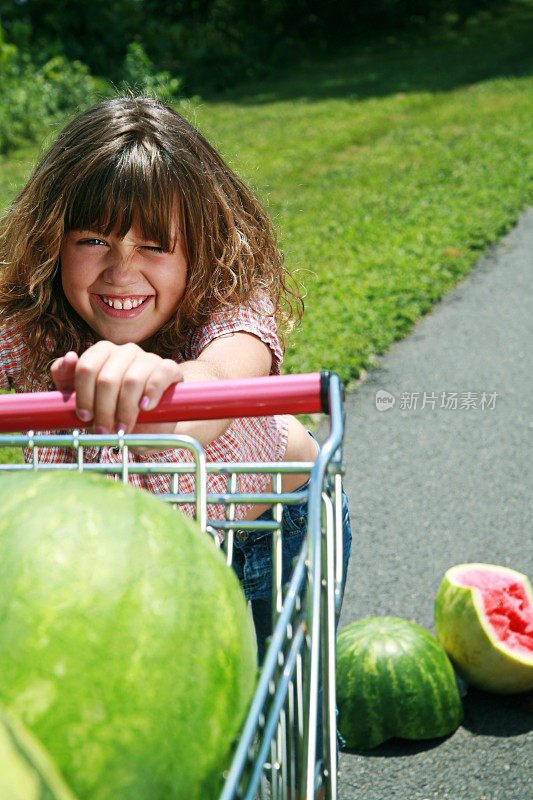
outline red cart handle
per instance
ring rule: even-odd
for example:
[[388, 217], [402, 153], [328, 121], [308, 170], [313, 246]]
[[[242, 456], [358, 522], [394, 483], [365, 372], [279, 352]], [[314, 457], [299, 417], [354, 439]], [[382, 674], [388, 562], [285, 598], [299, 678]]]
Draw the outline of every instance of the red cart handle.
[[[138, 423], [154, 423], [242, 417], [323, 412], [328, 414], [328, 392], [330, 372], [174, 384], [165, 391], [158, 406], [150, 411], [139, 411]], [[14, 432], [26, 430], [50, 430], [79, 428], [84, 426], [75, 413], [75, 393], [66, 394], [58, 391], [0, 395], [0, 433]]]

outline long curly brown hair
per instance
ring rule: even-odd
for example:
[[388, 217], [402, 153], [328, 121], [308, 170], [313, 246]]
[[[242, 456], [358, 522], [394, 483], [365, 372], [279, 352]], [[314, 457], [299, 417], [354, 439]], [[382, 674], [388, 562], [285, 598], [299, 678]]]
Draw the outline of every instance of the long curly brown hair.
[[97, 103], [70, 122], [58, 136], [0, 222], [0, 324], [22, 329], [29, 348], [28, 374], [48, 383], [46, 376], [51, 361], [69, 350], [84, 351], [90, 330], [68, 302], [62, 290], [59, 250], [65, 235], [72, 230], [97, 230], [106, 235], [115, 230], [124, 237], [137, 214], [144, 236], [167, 250], [173, 250], [176, 214], [189, 265], [186, 290], [176, 317], [168, 321], [151, 343], [152, 350], [166, 357], [175, 357], [190, 330], [202, 325], [216, 309], [230, 310], [260, 294], [271, 299], [281, 336], [300, 318], [304, 306], [295, 281], [284, 265], [273, 227], [266, 210], [198, 130], [164, 103], [150, 97], [117, 97]]

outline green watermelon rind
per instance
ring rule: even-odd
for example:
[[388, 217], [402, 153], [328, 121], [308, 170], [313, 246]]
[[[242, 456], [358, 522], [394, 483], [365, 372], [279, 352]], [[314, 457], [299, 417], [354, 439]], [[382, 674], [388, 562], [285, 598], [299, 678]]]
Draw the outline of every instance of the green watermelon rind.
[[42, 745], [14, 715], [3, 709], [0, 713], [0, 797], [4, 800], [77, 800], [68, 787], [51, 758]]
[[422, 627], [408, 621], [392, 617], [374, 617], [353, 622], [339, 633], [337, 647], [337, 702], [339, 711], [338, 728], [348, 747], [357, 750], [373, 749], [393, 737], [416, 740], [446, 736], [454, 732], [463, 720], [463, 709], [453, 668], [443, 649], [432, 635]]
[[[204, 800], [218, 795], [232, 744], [243, 724], [256, 683], [257, 671], [254, 631], [240, 584], [209, 536], [201, 532], [196, 523], [147, 492], [96, 475], [46, 472], [5, 475], [0, 483], [0, 648], [10, 656], [0, 660], [0, 700], [41, 740], [80, 800], [155, 800], [187, 797]], [[101, 509], [105, 509], [105, 532], [102, 527]]]
[[509, 568], [488, 564], [473, 563], [457, 565], [447, 570], [437, 593], [435, 601], [435, 628], [437, 636], [461, 676], [475, 688], [499, 694], [513, 694], [533, 689], [533, 657], [523, 653], [518, 654], [498, 638], [491, 627], [483, 607], [482, 593], [479, 589], [458, 584], [456, 577], [463, 571], [473, 569], [492, 570], [506, 574], [522, 583], [531, 604], [533, 604], [533, 592], [527, 576]]

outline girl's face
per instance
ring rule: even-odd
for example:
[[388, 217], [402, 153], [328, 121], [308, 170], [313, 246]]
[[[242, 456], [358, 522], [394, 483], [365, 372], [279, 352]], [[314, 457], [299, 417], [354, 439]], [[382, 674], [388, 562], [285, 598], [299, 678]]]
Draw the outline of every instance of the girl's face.
[[113, 232], [105, 237], [94, 231], [71, 231], [65, 236], [60, 251], [63, 290], [70, 304], [100, 338], [118, 344], [133, 343], [142, 344], [157, 332], [177, 311], [185, 291], [187, 272], [187, 261], [180, 239], [173, 252], [163, 252], [157, 242], [145, 241], [139, 223], [135, 222], [122, 240]]

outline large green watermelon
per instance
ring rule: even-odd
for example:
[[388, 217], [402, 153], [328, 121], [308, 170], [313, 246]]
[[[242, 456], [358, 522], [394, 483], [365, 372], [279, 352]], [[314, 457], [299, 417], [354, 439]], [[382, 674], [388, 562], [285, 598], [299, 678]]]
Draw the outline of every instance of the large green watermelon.
[[12, 715], [0, 710], [0, 800], [75, 800], [74, 796], [67, 787], [47, 752], [33, 735]]
[[398, 737], [417, 740], [447, 735], [457, 728], [463, 717], [462, 705], [453, 669], [444, 650], [430, 633], [414, 623], [391, 617], [375, 617], [357, 621], [344, 628], [339, 634], [337, 644], [337, 700], [339, 711], [338, 727], [348, 747], [355, 749], [370, 749], [393, 737]]
[[446, 572], [435, 600], [435, 627], [438, 638], [465, 679], [477, 688], [504, 694], [533, 689], [533, 593], [528, 578], [523, 574], [509, 568], [487, 564], [474, 563], [457, 565]]
[[59, 472], [3, 476], [0, 481], [0, 701], [21, 718], [47, 748], [80, 800], [208, 800], [219, 793], [221, 772], [245, 715], [256, 682], [256, 661], [253, 629], [239, 583], [208, 536], [200, 532], [195, 523], [146, 492], [94, 475]]

